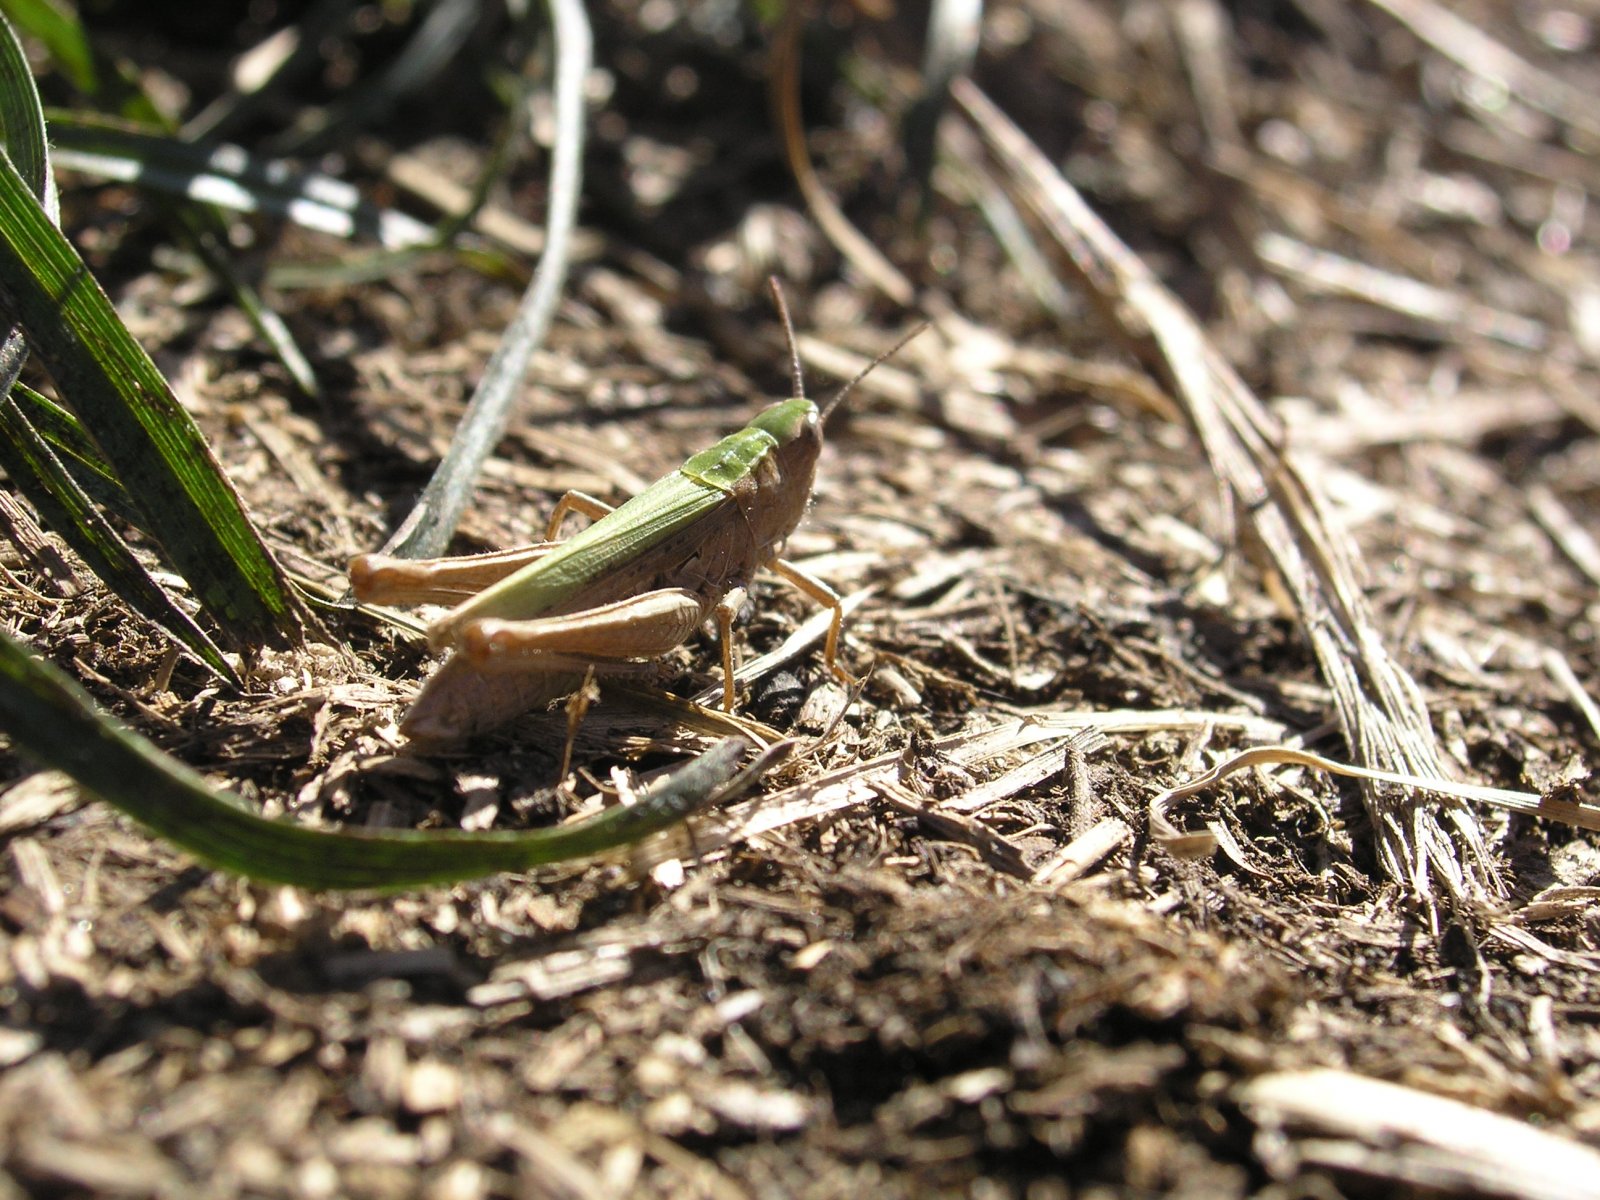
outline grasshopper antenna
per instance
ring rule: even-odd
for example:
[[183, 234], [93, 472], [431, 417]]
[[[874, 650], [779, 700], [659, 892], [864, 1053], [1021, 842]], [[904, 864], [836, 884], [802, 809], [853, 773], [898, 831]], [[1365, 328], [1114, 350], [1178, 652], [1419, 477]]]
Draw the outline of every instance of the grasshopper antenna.
[[768, 280], [769, 289], [774, 303], [783, 325], [790, 354], [793, 390], [792, 398], [799, 399], [804, 398], [805, 394], [802, 368], [798, 352], [797, 340], [784, 294], [776, 276], [770, 276]]
[[[914, 339], [929, 328], [931, 322], [923, 321], [904, 336], [889, 349], [876, 357], [847, 383], [830, 397], [820, 408], [819, 422], [825, 423], [829, 415], [850, 393], [860, 382], [878, 366], [896, 354]], [[796, 360], [796, 372], [800, 368]]]

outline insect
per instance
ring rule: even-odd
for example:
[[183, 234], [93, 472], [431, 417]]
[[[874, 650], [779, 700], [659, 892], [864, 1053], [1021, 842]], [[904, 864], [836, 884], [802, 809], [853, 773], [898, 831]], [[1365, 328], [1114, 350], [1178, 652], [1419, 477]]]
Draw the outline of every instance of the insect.
[[[357, 556], [350, 564], [351, 589], [361, 601], [393, 604], [458, 603], [428, 628], [429, 645], [449, 656], [423, 687], [400, 725], [409, 738], [458, 739], [493, 727], [577, 689], [586, 671], [610, 675], [644, 672], [714, 615], [720, 636], [724, 708], [735, 707], [731, 625], [753, 573], [766, 567], [833, 612], [824, 647], [825, 664], [839, 679], [851, 679], [837, 659], [843, 616], [840, 598], [828, 585], [777, 557], [809, 504], [826, 416], [870, 370], [901, 348], [921, 327], [867, 367], [820, 409], [806, 397], [793, 328], [781, 291], [773, 280], [771, 290], [789, 342], [794, 395], [763, 410], [742, 430], [727, 436], [616, 509], [580, 492], [568, 492], [555, 506], [542, 543], [512, 551], [430, 560], [401, 560], [373, 554]], [[564, 542], [554, 539], [571, 511], [590, 516], [594, 522]]]

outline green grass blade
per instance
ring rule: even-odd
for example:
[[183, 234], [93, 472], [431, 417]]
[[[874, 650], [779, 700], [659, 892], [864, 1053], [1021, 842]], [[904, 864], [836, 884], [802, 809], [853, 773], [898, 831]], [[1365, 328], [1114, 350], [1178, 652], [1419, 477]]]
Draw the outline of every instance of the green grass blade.
[[55, 0], [2, 0], [0, 8], [12, 24], [41, 43], [56, 65], [74, 86], [86, 96], [95, 94], [99, 87], [93, 54], [86, 34], [76, 13]]
[[148, 521], [139, 505], [126, 491], [74, 414], [19, 381], [13, 385], [10, 395], [29, 424], [42, 438], [79, 486], [96, 505], [111, 512], [133, 527], [145, 530]]
[[[0, 466], [44, 519], [97, 575], [133, 609], [162, 628], [218, 674], [237, 685], [238, 679], [219, 649], [167, 591], [157, 584], [106, 520], [100, 515], [83, 486], [32, 424], [17, 401], [17, 377], [28, 349], [21, 332], [14, 328], [0, 340]], [[41, 106], [23, 53], [9, 25], [0, 22], [0, 123], [6, 151], [26, 187], [44, 202], [50, 222], [57, 220]], [[105, 481], [107, 491], [122, 490], [106, 472], [79, 429], [73, 439], [74, 460], [87, 476]], [[73, 19], [46, 6], [24, 6], [24, 14], [37, 23], [66, 19], [73, 28], [55, 34], [83, 33]]]
[[215, 644], [161, 586], [156, 583], [24, 415], [13, 396], [7, 396], [0, 400], [0, 466], [55, 533], [63, 538], [89, 568], [131, 608], [167, 632], [216, 673], [237, 686], [238, 678]]
[[5, 151], [34, 196], [39, 197], [53, 222], [60, 219], [49, 161], [43, 111], [26, 56], [10, 25], [0, 20], [0, 131]]
[[245, 645], [299, 640], [307, 616], [279, 568], [259, 538], [201, 434], [143, 348], [133, 339], [76, 251], [51, 222], [8, 157], [0, 160], [0, 304], [7, 319], [21, 323], [33, 351], [45, 362], [60, 389], [148, 517], [154, 535], [204, 607], [230, 637]]
[[330, 176], [301, 171], [277, 160], [259, 158], [235, 145], [185, 142], [167, 133], [54, 109], [47, 114], [57, 164], [102, 178], [116, 179], [225, 208], [281, 216], [304, 227], [347, 239], [368, 238], [391, 250], [434, 244], [437, 235], [431, 227], [401, 212], [366, 203], [354, 187]]
[[740, 773], [736, 767], [748, 744], [730, 738], [642, 792], [637, 801], [573, 823], [536, 831], [333, 831], [262, 818], [142, 738], [95, 711], [88, 697], [60, 671], [35, 657], [14, 639], [0, 634], [0, 726], [18, 751], [41, 765], [63, 770], [89, 791], [206, 864], [257, 879], [317, 889], [389, 890], [452, 882], [600, 854], [672, 827], [705, 805], [725, 799], [751, 781], [775, 759], [770, 753]]

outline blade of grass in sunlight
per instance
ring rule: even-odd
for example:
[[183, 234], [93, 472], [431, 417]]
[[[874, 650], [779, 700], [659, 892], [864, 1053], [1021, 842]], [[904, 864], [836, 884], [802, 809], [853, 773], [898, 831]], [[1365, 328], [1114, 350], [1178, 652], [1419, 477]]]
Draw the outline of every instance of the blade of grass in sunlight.
[[[173, 596], [157, 583], [98, 511], [81, 480], [96, 479], [102, 495], [120, 496], [119, 509], [143, 528], [150, 525], [142, 507], [128, 497], [72, 417], [16, 383], [28, 350], [22, 331], [12, 327], [0, 346], [0, 466], [44, 519], [103, 581], [137, 612], [169, 632], [184, 647], [227, 680], [237, 678], [213, 641], [201, 630]], [[36, 202], [31, 208], [37, 220], [52, 231], [55, 211], [41, 108], [19, 44], [8, 26], [0, 29], [0, 121], [13, 182], [32, 197], [42, 197], [49, 213]], [[69, 456], [65, 463], [29, 420], [18, 394], [47, 419]], [[0, 280], [0, 295], [7, 291], [5, 280]]]
[[59, 458], [21, 412], [14, 395], [0, 400], [0, 466], [48, 525], [128, 606], [165, 630], [217, 674], [237, 685], [237, 676], [216, 645], [164, 589], [154, 581], [123, 540], [99, 512]]
[[39, 197], [52, 222], [60, 219], [53, 178], [50, 171], [44, 116], [27, 58], [10, 25], [0, 21], [0, 133], [7, 154], [33, 195]]
[[564, 286], [581, 182], [584, 133], [583, 85], [592, 62], [593, 34], [580, 0], [548, 0], [557, 49], [554, 90], [557, 131], [552, 162], [546, 248], [531, 284], [489, 362], [444, 457], [411, 513], [386, 543], [382, 552], [399, 557], [424, 558], [442, 555], [469, 500], [479, 472], [503, 434], [533, 351], [543, 342]]
[[706, 806], [731, 798], [787, 752], [788, 743], [767, 752], [741, 772], [736, 767], [749, 744], [731, 737], [639, 793], [636, 801], [563, 826], [533, 831], [334, 831], [260, 817], [142, 738], [96, 712], [87, 696], [59, 670], [35, 658], [15, 641], [0, 634], [0, 726], [18, 751], [40, 764], [67, 772], [83, 787], [206, 864], [257, 879], [317, 889], [391, 890], [457, 881], [595, 855], [626, 846], [675, 825]]
[[0, 160], [0, 301], [6, 317], [22, 324], [32, 351], [37, 353], [149, 520], [150, 530], [226, 635], [246, 645], [299, 640], [307, 616], [278, 567], [264, 547], [200, 433], [142, 347], [133, 339], [76, 251], [51, 222], [11, 160]]
[[21, 382], [16, 382], [11, 389], [9, 399], [14, 402], [29, 425], [41, 438], [92, 502], [133, 526], [143, 529], [145, 518], [139, 506], [124, 488], [74, 414]]
[[55, 64], [73, 85], [86, 96], [98, 92], [99, 82], [89, 41], [76, 12], [54, 0], [3, 0], [0, 9], [15, 27], [41, 43]]
[[436, 233], [426, 224], [398, 211], [379, 208], [363, 201], [355, 187], [329, 176], [300, 170], [278, 160], [262, 159], [232, 144], [185, 142], [163, 132], [54, 109], [47, 114], [56, 164], [101, 178], [115, 179], [239, 211], [279, 215], [302, 226], [344, 238], [370, 238], [390, 250], [434, 243]]

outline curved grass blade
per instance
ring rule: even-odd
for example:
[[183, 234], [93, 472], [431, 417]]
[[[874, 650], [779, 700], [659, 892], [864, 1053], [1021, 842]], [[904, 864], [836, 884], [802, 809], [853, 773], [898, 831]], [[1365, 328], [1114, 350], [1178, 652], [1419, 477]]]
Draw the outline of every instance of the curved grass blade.
[[260, 817], [146, 740], [96, 712], [86, 694], [56, 668], [36, 658], [12, 638], [0, 634], [0, 729], [10, 736], [15, 749], [41, 765], [63, 770], [89, 791], [206, 864], [257, 879], [322, 890], [390, 890], [453, 882], [595, 855], [626, 846], [678, 824], [688, 816], [741, 790], [782, 755], [766, 754], [741, 772], [736, 768], [749, 743], [730, 737], [640, 793], [637, 801], [567, 825], [536, 831], [333, 831]]
[[59, 207], [49, 162], [43, 111], [26, 56], [9, 23], [0, 20], [0, 135], [3, 139], [5, 151], [34, 196], [39, 197], [52, 222], [59, 222]]
[[54, 62], [75, 88], [88, 97], [99, 91], [99, 82], [89, 41], [77, 14], [54, 0], [4, 0], [0, 7], [9, 21], [42, 44]]
[[151, 531], [226, 635], [244, 645], [298, 641], [309, 617], [260, 539], [200, 433], [144, 349], [133, 339], [78, 254], [47, 216], [10, 159], [0, 157], [0, 303], [7, 319], [20, 323], [37, 353], [149, 520]]
[[557, 47], [555, 102], [557, 132], [552, 163], [546, 247], [532, 282], [489, 361], [446, 454], [414, 508], [382, 549], [385, 554], [409, 558], [437, 557], [443, 553], [468, 502], [479, 471], [502, 436], [533, 351], [542, 343], [564, 287], [580, 189], [584, 120], [583, 86], [592, 62], [593, 34], [581, 0], [547, 0]]

